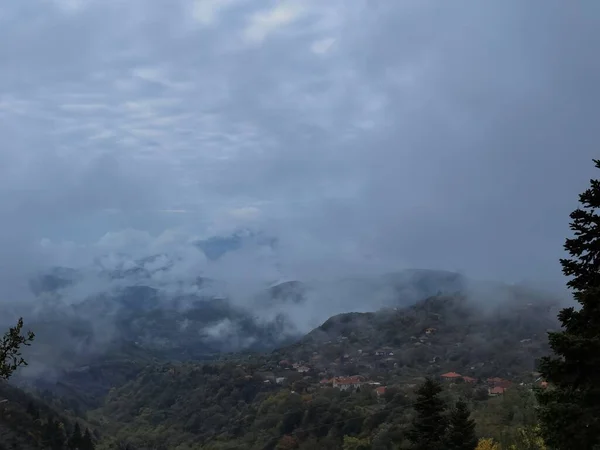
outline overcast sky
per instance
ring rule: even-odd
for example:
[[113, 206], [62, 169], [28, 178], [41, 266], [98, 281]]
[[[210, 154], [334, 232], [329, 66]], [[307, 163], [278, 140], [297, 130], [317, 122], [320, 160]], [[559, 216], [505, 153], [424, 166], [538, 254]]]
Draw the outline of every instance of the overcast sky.
[[359, 269], [406, 267], [457, 269], [475, 277], [510, 281], [526, 279], [561, 280], [558, 262], [568, 230], [568, 216], [594, 173], [592, 158], [599, 157], [600, 54], [600, 3], [594, 0], [574, 2], [561, 0], [445, 1], [411, 0], [31, 0], [0, 3], [0, 218], [2, 225], [0, 264], [3, 286], [34, 266], [53, 263], [79, 264], [94, 252], [127, 250], [133, 244], [151, 249], [183, 245], [190, 239], [224, 233], [245, 226], [279, 236], [281, 257], [290, 272], [336, 266]]

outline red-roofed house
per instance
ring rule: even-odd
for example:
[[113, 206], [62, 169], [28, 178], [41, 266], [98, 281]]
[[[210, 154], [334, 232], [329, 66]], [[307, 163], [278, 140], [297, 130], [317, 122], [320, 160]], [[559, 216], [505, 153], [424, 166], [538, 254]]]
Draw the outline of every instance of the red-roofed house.
[[362, 380], [357, 376], [350, 377], [335, 377], [333, 380], [333, 387], [344, 391], [351, 390], [359, 388], [362, 384]]
[[507, 389], [502, 387], [496, 386], [498, 387], [489, 388], [488, 390], [488, 394], [491, 396], [496, 396], [504, 394], [504, 393], [506, 390]]
[[506, 389], [507, 388], [511, 386], [511, 382], [508, 380], [503, 379], [498, 377], [494, 377], [492, 378], [488, 378], [487, 381], [490, 386], [495, 387], [501, 387]]
[[386, 391], [386, 387], [384, 386], [380, 386], [382, 387], [377, 387], [375, 390], [377, 397], [380, 397], [384, 395]]
[[332, 380], [330, 379], [323, 379], [320, 381], [320, 385], [327, 385], [332, 383]]
[[467, 383], [473, 384], [477, 382], [477, 379], [467, 376], [463, 376], [462, 379]]
[[443, 380], [450, 381], [454, 381], [462, 377], [461, 375], [455, 372], [447, 372], [449, 373], [442, 374], [441, 377]]

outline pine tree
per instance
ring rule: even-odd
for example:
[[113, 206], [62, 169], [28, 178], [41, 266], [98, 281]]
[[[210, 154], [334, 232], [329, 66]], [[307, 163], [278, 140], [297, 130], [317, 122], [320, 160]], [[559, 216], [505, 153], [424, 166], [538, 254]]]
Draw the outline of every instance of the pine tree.
[[439, 396], [442, 390], [441, 385], [437, 382], [427, 377], [424, 383], [416, 390], [417, 398], [414, 407], [417, 414], [413, 421], [412, 428], [408, 434], [408, 438], [413, 444], [415, 450], [445, 450], [444, 442], [444, 437], [447, 426], [447, 421], [444, 414], [446, 407], [443, 401]]
[[44, 428], [43, 435], [46, 446], [53, 450], [62, 450], [65, 443], [65, 439], [63, 426], [60, 422], [56, 421], [51, 417], [49, 417], [46, 424]]
[[446, 450], [475, 450], [478, 443], [475, 433], [475, 421], [470, 418], [470, 412], [467, 405], [464, 401], [458, 401], [455, 406], [450, 415], [448, 427], [448, 433], [446, 439]]
[[82, 443], [81, 450], [94, 450], [95, 446], [90, 432], [88, 428], [86, 428], [85, 432], [82, 439]]
[[31, 416], [34, 421], [39, 419], [40, 417], [39, 411], [33, 403], [33, 402], [30, 401], [28, 404], [26, 412], [27, 412], [27, 414]]
[[68, 448], [72, 450], [84, 450], [82, 446], [83, 438], [79, 424], [76, 422], [72, 433], [68, 441]]
[[[558, 315], [563, 330], [549, 333], [549, 343], [555, 355], [542, 358], [539, 369], [543, 377], [549, 384], [548, 388], [537, 392], [542, 431], [549, 449], [572, 449], [585, 450], [600, 449], [600, 275], [600, 216], [596, 212], [600, 207], [600, 179], [590, 181], [591, 187], [579, 196], [580, 207], [571, 213], [571, 229], [574, 233], [574, 237], [567, 239], [564, 248], [570, 255], [570, 259], [560, 259], [564, 275], [571, 278], [566, 285], [573, 290], [575, 300], [581, 305], [577, 310], [573, 307], [564, 308]], [[600, 168], [600, 160], [594, 160], [596, 168]]]

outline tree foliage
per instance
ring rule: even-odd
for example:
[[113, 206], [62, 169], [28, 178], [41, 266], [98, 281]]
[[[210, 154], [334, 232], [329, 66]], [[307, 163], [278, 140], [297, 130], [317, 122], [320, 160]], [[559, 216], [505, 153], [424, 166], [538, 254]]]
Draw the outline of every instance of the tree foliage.
[[368, 450], [371, 448], [370, 443], [368, 439], [362, 439], [354, 437], [348, 436], [344, 436], [343, 443], [343, 450]]
[[[540, 370], [550, 388], [538, 391], [539, 411], [543, 434], [549, 447], [555, 449], [575, 448], [584, 450], [600, 448], [600, 384], [597, 377], [600, 372], [600, 216], [596, 212], [600, 207], [600, 180], [592, 179], [590, 188], [579, 196], [580, 207], [571, 213], [573, 237], [566, 240], [565, 249], [571, 257], [560, 260], [565, 276], [570, 277], [567, 286], [573, 290], [575, 299], [581, 305], [577, 310], [573, 307], [564, 308], [558, 316], [563, 330], [549, 333], [549, 343], [555, 355], [541, 359]], [[594, 160], [596, 168], [600, 168], [600, 160]]]
[[19, 367], [27, 365], [27, 362], [22, 358], [21, 351], [22, 346], [29, 346], [35, 336], [33, 332], [29, 331], [24, 335], [22, 335], [23, 323], [23, 319], [19, 318], [16, 326], [11, 328], [5, 333], [0, 342], [0, 379], [8, 380]]
[[517, 431], [517, 437], [516, 442], [509, 447], [509, 450], [547, 450], [543, 438], [540, 433], [540, 427], [538, 426], [533, 427], [519, 428]]
[[490, 438], [483, 438], [479, 440], [477, 445], [476, 450], [501, 450], [500, 445]]
[[68, 448], [71, 450], [82, 450], [83, 436], [80, 427], [78, 423], [75, 423], [74, 429], [68, 441]]
[[470, 416], [470, 412], [467, 404], [460, 399], [456, 404], [450, 415], [448, 427], [448, 432], [446, 440], [446, 446], [447, 450], [474, 450], [477, 446], [477, 438], [475, 434], [475, 422]]
[[417, 399], [414, 406], [416, 413], [413, 423], [413, 427], [409, 434], [409, 438], [416, 450], [444, 450], [444, 437], [447, 426], [447, 420], [444, 414], [446, 406], [440, 395], [442, 388], [439, 383], [428, 377], [423, 384], [417, 390]]

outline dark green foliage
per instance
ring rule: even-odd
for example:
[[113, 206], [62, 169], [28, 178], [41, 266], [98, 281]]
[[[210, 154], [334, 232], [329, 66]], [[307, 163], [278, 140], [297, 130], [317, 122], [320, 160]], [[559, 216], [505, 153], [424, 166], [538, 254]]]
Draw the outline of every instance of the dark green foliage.
[[[600, 217], [596, 212], [600, 207], [600, 180], [591, 180], [591, 187], [579, 196], [580, 207], [571, 213], [571, 229], [575, 236], [566, 240], [565, 248], [571, 258], [561, 260], [564, 274], [570, 278], [567, 284], [574, 292], [574, 297], [580, 305], [579, 310], [572, 307], [563, 309], [559, 315], [563, 330], [549, 333], [549, 343], [555, 355], [541, 359], [540, 370], [545, 380], [549, 382], [549, 388], [538, 392], [539, 410], [543, 434], [549, 447], [555, 449], [572, 449], [588, 450], [600, 448], [600, 385], [599, 381], [600, 367]], [[600, 161], [595, 160], [596, 167], [600, 169]]]
[[30, 415], [33, 420], [35, 421], [40, 419], [40, 413], [38, 409], [31, 400], [28, 404], [27, 409], [26, 411], [28, 415]]
[[86, 428], [84, 435], [83, 434], [80, 450], [94, 450], [95, 446], [89, 429]]
[[467, 405], [464, 401], [459, 400], [456, 404], [449, 417], [448, 430], [446, 440], [446, 450], [474, 450], [477, 446], [478, 439], [475, 434], [475, 422], [470, 416], [470, 412]]
[[447, 420], [444, 414], [446, 406], [440, 395], [442, 388], [439, 383], [429, 378], [427, 378], [423, 384], [416, 391], [417, 397], [414, 407], [416, 412], [416, 416], [413, 421], [413, 427], [409, 434], [409, 438], [413, 445], [415, 450], [444, 450], [444, 437], [447, 426]]
[[71, 450], [83, 450], [82, 444], [83, 442], [83, 438], [79, 424], [76, 422], [72, 433], [68, 441], [68, 448]]
[[0, 341], [0, 379], [9, 379], [18, 367], [28, 365], [21, 355], [21, 347], [30, 345], [35, 336], [33, 332], [29, 331], [24, 336], [21, 334], [23, 326], [23, 319], [19, 318], [16, 326], [11, 328], [4, 335]]
[[52, 450], [63, 450], [63, 447], [66, 442], [66, 437], [64, 431], [64, 427], [62, 423], [58, 421], [51, 417], [49, 417], [46, 423], [44, 428], [44, 432], [43, 436], [45, 445]]

